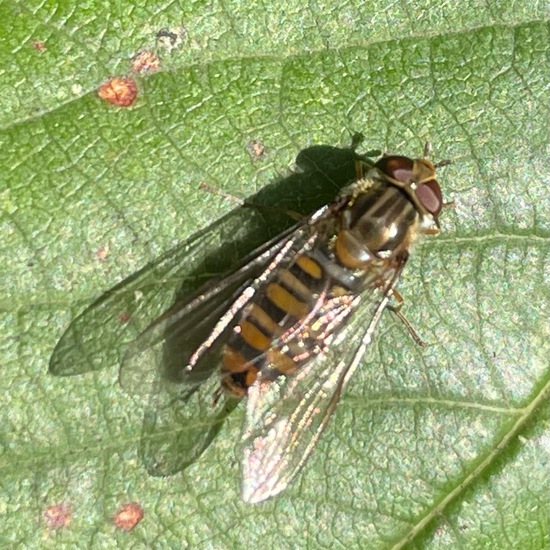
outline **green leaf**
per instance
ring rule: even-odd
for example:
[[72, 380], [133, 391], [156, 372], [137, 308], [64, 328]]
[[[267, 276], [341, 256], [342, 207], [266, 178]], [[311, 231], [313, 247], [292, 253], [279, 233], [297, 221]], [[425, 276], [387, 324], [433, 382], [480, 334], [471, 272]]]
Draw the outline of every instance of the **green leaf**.
[[[550, 96], [549, 27], [545, 5], [513, 2], [476, 4], [359, 2], [353, 4], [156, 3], [28, 3], [0, 3], [0, 151], [0, 196], [2, 323], [0, 341], [3, 397], [0, 436], [2, 545], [32, 547], [268, 547], [423, 548], [546, 548], [550, 542], [549, 419], [550, 202], [548, 188]], [[442, 235], [428, 238], [415, 249], [399, 289], [406, 298], [404, 312], [429, 347], [416, 347], [401, 324], [385, 314], [363, 369], [350, 384], [321, 442], [297, 481], [278, 498], [251, 509], [240, 502], [237, 444], [242, 411], [236, 410], [206, 453], [184, 473], [163, 479], [148, 477], [138, 457], [144, 403], [127, 396], [118, 385], [115, 364], [84, 375], [60, 379], [47, 373], [50, 354], [68, 323], [103, 291], [234, 208], [229, 201], [197, 189], [202, 181], [245, 199], [284, 174], [299, 151], [314, 143], [345, 146], [358, 130], [365, 135], [365, 147], [418, 156], [426, 140], [433, 142], [433, 158], [453, 160], [438, 176], [446, 198], [455, 204], [442, 213]], [[137, 76], [139, 96], [131, 108], [118, 108], [99, 100], [94, 90], [111, 75], [130, 74], [130, 58], [143, 49], [157, 52], [163, 71]], [[117, 532], [110, 519], [121, 504], [135, 500], [145, 510], [145, 518], [131, 534]], [[44, 516], [58, 503], [70, 514], [70, 523], [56, 531]], [[266, 153], [255, 161], [248, 148], [255, 140], [264, 144]]]

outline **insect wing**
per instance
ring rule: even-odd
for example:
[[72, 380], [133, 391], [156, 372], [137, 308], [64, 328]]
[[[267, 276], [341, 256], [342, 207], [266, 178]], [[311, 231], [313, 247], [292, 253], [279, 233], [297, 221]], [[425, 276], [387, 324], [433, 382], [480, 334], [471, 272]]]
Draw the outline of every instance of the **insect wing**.
[[202, 384], [188, 388], [179, 395], [164, 391], [152, 393], [145, 412], [139, 451], [140, 457], [149, 474], [156, 476], [165, 476], [177, 473], [196, 461], [208, 447], [221, 428], [225, 419], [238, 403], [238, 400], [223, 395], [214, 403], [213, 397], [219, 388], [219, 379], [214, 375]]
[[49, 371], [56, 376], [74, 375], [96, 370], [114, 363], [120, 363], [128, 345], [155, 319], [171, 307], [177, 295], [190, 295], [205, 282], [205, 273], [210, 279], [213, 274], [225, 272], [236, 266], [243, 257], [269, 239], [269, 231], [265, 214], [252, 208], [238, 208], [124, 280], [102, 295], [73, 320], [57, 344], [50, 360]]
[[[276, 243], [255, 259], [187, 303], [178, 304], [142, 334], [129, 348], [122, 363], [120, 374], [121, 385], [128, 391], [135, 394], [149, 394], [149, 402], [145, 414], [139, 455], [150, 474], [164, 476], [176, 473], [194, 462], [210, 444], [221, 428], [225, 419], [239, 401], [228, 396], [219, 394], [220, 380], [218, 367], [225, 335], [238, 320], [238, 312], [249, 300], [244, 293], [253, 283], [251, 276], [265, 270], [265, 264], [280, 247], [282, 243]], [[219, 329], [220, 319], [228, 320], [224, 329]]]
[[[354, 179], [356, 160], [369, 161], [363, 156], [358, 156], [352, 148], [341, 149], [329, 146], [313, 146], [301, 151], [296, 162], [301, 171], [281, 180], [276, 186], [268, 186], [251, 199], [254, 204], [279, 205], [279, 211], [267, 208], [238, 208], [118, 284], [97, 299], [73, 320], [57, 344], [50, 360], [49, 371], [58, 376], [73, 375], [96, 370], [114, 363], [120, 363], [127, 347], [152, 321], [168, 309], [174, 302], [174, 296], [190, 295], [205, 281], [205, 273], [208, 277], [230, 271], [239, 260], [292, 224], [284, 212], [284, 208], [295, 208], [299, 200], [301, 212], [312, 212], [333, 198], [334, 192]], [[303, 189], [309, 192], [304, 196]]]
[[367, 347], [372, 341], [374, 330], [391, 295], [391, 289], [396, 282], [403, 265], [386, 273], [387, 284], [385, 289], [369, 289], [355, 297], [348, 320], [336, 332], [330, 345], [300, 368], [294, 376], [280, 377], [273, 382], [260, 379], [249, 389], [242, 438], [243, 456], [242, 465], [243, 487], [243, 500], [250, 503], [258, 503], [279, 493], [286, 488], [307, 460], [328, 422], [347, 383], [359, 365]]
[[[150, 400], [145, 416], [140, 452], [143, 462], [152, 475], [170, 475], [184, 468], [196, 460], [208, 446], [221, 427], [226, 417], [237, 404], [237, 399], [219, 392], [221, 370], [214, 368], [219, 365], [224, 337], [239, 321], [239, 313], [253, 297], [255, 292], [276, 269], [294, 256], [288, 251], [302, 248], [310, 235], [308, 220], [304, 220], [263, 248], [260, 254], [214, 286], [187, 303], [178, 304], [136, 339], [128, 350], [121, 368], [121, 382], [124, 388], [134, 393], [150, 393]], [[249, 281], [252, 274], [258, 275], [254, 281]], [[327, 210], [323, 208], [315, 216], [321, 215]], [[219, 297], [225, 297], [220, 305]]]

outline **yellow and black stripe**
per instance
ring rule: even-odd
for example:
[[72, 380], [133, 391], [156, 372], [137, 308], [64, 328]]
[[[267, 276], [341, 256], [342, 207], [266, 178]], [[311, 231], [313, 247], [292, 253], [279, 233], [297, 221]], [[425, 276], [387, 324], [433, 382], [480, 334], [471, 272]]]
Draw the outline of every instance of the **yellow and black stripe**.
[[249, 386], [253, 383], [259, 370], [267, 363], [280, 374], [288, 374], [297, 367], [292, 358], [280, 352], [270, 349], [274, 340], [288, 328], [309, 314], [316, 301], [319, 292], [325, 284], [327, 278], [320, 262], [308, 255], [299, 255], [289, 267], [278, 270], [273, 280], [269, 282], [255, 301], [247, 306], [239, 323], [235, 328], [224, 348], [222, 362], [222, 369], [227, 376], [224, 377], [224, 386], [233, 393], [244, 395]]

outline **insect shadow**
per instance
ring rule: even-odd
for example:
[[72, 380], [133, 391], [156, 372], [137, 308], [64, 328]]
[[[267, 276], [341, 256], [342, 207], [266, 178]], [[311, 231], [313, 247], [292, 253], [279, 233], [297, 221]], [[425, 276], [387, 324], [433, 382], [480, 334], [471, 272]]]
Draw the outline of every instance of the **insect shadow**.
[[[57, 376], [69, 376], [98, 370], [114, 363], [121, 364], [120, 384], [131, 393], [141, 395], [147, 399], [139, 454], [151, 475], [169, 475], [184, 469], [201, 455], [219, 431], [226, 417], [239, 401], [225, 396], [216, 407], [212, 407], [212, 394], [218, 382], [214, 376], [211, 385], [203, 384], [218, 365], [214, 364], [203, 372], [193, 372], [195, 380], [178, 391], [164, 391], [166, 385], [158, 381], [169, 381], [169, 386], [178, 388], [177, 379], [184, 366], [182, 362], [208, 335], [211, 325], [206, 325], [204, 331], [194, 330], [192, 339], [180, 332], [163, 336], [160, 357], [147, 361], [147, 354], [142, 360], [143, 365], [124, 365], [124, 357], [130, 344], [149, 326], [169, 311], [201, 294], [206, 284], [209, 288], [225, 284], [223, 275], [251, 262], [263, 245], [295, 224], [297, 220], [288, 212], [298, 212], [304, 216], [333, 200], [341, 188], [356, 179], [356, 161], [369, 162], [376, 152], [360, 155], [352, 144], [348, 149], [319, 144], [304, 149], [297, 155], [295, 172], [272, 183], [247, 200], [244, 206], [238, 207], [108, 290], [73, 320], [57, 344], [50, 360], [49, 372]], [[220, 304], [237, 290], [229, 285], [220, 294]]]

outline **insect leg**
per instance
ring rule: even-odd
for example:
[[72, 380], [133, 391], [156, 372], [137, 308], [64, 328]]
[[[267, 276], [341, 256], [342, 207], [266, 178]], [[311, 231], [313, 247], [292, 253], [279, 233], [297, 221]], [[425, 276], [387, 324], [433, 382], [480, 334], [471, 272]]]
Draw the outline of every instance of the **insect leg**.
[[199, 184], [199, 189], [213, 195], [216, 195], [225, 199], [229, 202], [233, 203], [237, 206], [243, 206], [246, 204], [243, 200], [236, 196], [226, 192], [219, 188], [206, 182], [202, 181]]
[[219, 196], [236, 205], [235, 206], [259, 209], [268, 209], [272, 211], [279, 211], [286, 215], [291, 219], [297, 221], [304, 219], [305, 215], [295, 211], [280, 208], [274, 205], [267, 205], [246, 201], [205, 182], [200, 182], [199, 189], [208, 193]]
[[410, 322], [401, 311], [404, 301], [403, 297], [396, 289], [392, 289], [391, 293], [394, 298], [398, 302], [397, 305], [387, 305], [388, 310], [392, 311], [403, 323], [407, 329], [409, 333], [417, 345], [421, 347], [426, 347], [427, 345], [421, 338], [416, 331]]

